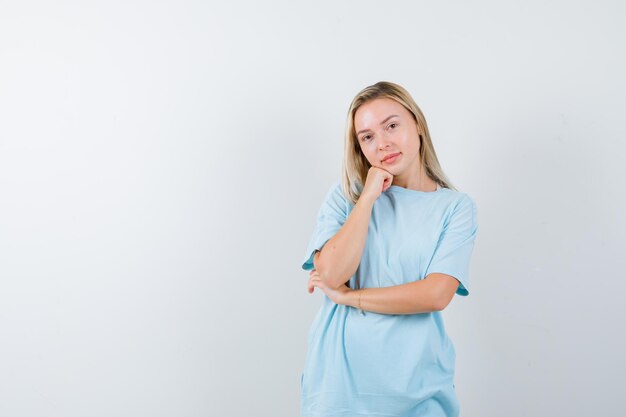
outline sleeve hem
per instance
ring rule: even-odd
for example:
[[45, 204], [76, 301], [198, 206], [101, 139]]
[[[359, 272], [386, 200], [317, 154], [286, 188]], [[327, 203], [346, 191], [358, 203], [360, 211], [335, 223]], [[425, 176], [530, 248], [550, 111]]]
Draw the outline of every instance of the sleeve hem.
[[314, 264], [313, 260], [315, 252], [317, 251], [321, 251], [321, 250], [328, 241], [331, 238], [327, 238], [322, 241], [312, 245], [309, 251], [308, 252], [309, 255], [302, 264], [302, 269], [305, 270], [310, 270], [314, 269]]
[[451, 272], [439, 271], [435, 270], [433, 271], [429, 271], [427, 275], [425, 276], [427, 276], [433, 273], [438, 273], [448, 275], [456, 279], [459, 283], [459, 285], [454, 293], [460, 296], [467, 296], [469, 295], [469, 291], [466, 284], [465, 279], [461, 279], [459, 278], [460, 274], [450, 273]]

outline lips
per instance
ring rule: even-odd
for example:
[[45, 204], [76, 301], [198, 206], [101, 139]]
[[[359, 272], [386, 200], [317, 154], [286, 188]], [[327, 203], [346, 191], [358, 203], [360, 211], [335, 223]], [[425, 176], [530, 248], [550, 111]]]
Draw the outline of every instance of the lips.
[[394, 162], [397, 156], [401, 154], [399, 153], [393, 153], [388, 155], [380, 162], [385, 162], [389, 163]]

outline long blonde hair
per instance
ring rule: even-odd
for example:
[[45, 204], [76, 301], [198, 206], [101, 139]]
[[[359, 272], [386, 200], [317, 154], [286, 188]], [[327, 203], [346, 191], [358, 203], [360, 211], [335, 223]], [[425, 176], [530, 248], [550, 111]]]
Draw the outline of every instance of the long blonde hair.
[[442, 170], [432, 143], [426, 121], [422, 112], [410, 94], [401, 86], [392, 82], [380, 81], [361, 90], [352, 101], [348, 113], [345, 135], [345, 146], [344, 159], [342, 165], [342, 190], [345, 196], [351, 200], [355, 205], [361, 193], [371, 165], [362, 152], [357, 137], [354, 124], [354, 117], [357, 110], [364, 104], [378, 98], [388, 98], [394, 100], [405, 107], [413, 116], [417, 124], [421, 142], [420, 151], [420, 161], [424, 166], [426, 175], [442, 187], [456, 190]]

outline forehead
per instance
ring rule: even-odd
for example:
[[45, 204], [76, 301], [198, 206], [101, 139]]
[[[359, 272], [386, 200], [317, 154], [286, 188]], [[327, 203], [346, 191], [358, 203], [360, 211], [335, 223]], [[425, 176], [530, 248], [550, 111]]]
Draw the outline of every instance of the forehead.
[[387, 98], [379, 98], [368, 102], [359, 107], [356, 112], [354, 118], [354, 122], [356, 130], [378, 126], [379, 123], [389, 116], [392, 115], [406, 116], [409, 112], [399, 103], [394, 100]]

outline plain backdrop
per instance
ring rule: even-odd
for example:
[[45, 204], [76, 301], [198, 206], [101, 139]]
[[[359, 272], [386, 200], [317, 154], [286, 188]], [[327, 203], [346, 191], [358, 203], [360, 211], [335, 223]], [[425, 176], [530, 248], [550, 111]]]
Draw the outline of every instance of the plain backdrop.
[[359, 90], [382, 79], [398, 83], [407, 88], [424, 112], [440, 162], [454, 185], [477, 202], [479, 229], [472, 260], [469, 297], [456, 296], [443, 314], [457, 353], [455, 380], [463, 417], [621, 416], [626, 368], [623, 295], [626, 288], [626, 195], [625, 191], [626, 7], [620, 1], [263, 1], [131, 1], [0, 1], [0, 417], [166, 416], [297, 416], [308, 329], [325, 294], [306, 292], [308, 273], [300, 268], [320, 204], [330, 185], [339, 179], [348, 104]]

